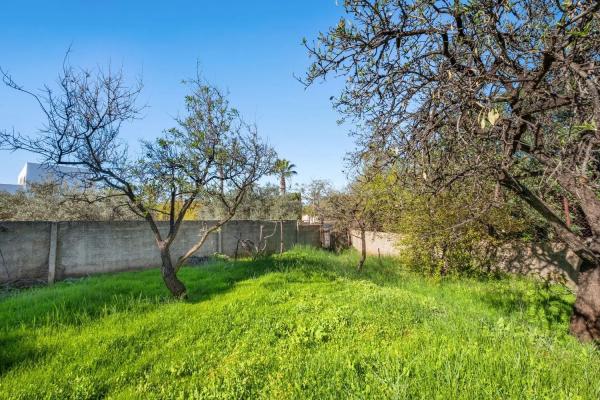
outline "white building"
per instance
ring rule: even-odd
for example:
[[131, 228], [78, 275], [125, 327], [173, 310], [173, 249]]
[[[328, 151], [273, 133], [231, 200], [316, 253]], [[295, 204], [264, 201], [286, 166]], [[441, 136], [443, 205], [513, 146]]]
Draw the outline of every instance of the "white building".
[[46, 166], [42, 164], [27, 162], [21, 170], [17, 178], [17, 184], [0, 184], [0, 191], [11, 193], [15, 193], [20, 190], [26, 190], [28, 185], [56, 182], [70, 182], [74, 180], [73, 175], [79, 171], [77, 168], [61, 166]]

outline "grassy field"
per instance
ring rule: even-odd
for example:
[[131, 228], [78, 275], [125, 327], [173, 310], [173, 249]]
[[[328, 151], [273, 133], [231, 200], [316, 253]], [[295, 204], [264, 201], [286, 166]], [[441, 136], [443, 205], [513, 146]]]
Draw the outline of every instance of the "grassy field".
[[355, 253], [336, 255], [300, 248], [260, 261], [212, 261], [208, 266], [185, 269], [181, 274], [191, 293], [187, 303], [169, 300], [157, 270], [94, 277], [2, 295], [0, 299], [0, 399], [78, 398], [163, 399], [195, 398], [380, 399], [384, 398], [561, 399], [600, 399], [600, 351], [580, 344], [567, 335], [567, 323], [573, 296], [560, 286], [546, 287], [526, 279], [428, 278], [407, 270], [393, 260], [369, 260], [362, 275], [354, 272]]

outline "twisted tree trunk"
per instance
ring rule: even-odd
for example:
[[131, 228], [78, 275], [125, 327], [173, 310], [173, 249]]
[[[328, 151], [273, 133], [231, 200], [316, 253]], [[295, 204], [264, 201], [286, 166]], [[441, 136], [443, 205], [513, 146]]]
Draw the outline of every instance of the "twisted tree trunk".
[[178, 278], [174, 267], [171, 258], [169, 246], [164, 246], [160, 246], [161, 263], [161, 274], [164, 282], [167, 287], [173, 296], [180, 299], [183, 299], [187, 297], [187, 290], [185, 286]]

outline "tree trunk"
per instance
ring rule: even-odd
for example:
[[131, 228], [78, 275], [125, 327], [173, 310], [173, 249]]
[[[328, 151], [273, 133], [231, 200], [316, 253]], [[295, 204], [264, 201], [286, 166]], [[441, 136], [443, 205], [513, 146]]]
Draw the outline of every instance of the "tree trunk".
[[359, 263], [357, 267], [359, 273], [362, 269], [366, 259], [366, 236], [365, 229], [361, 227], [360, 231], [361, 241], [361, 257], [359, 261]]
[[280, 176], [280, 188], [279, 188], [281, 196], [286, 194], [286, 180], [284, 175], [282, 173]]
[[442, 249], [441, 257], [442, 265], [440, 269], [440, 276], [444, 277], [445, 276], [447, 275], [449, 267], [448, 262], [446, 255], [446, 246], [443, 246]]
[[569, 203], [569, 202], [566, 196], [563, 196], [563, 206], [565, 217], [565, 223], [567, 227], [567, 228], [571, 228], [570, 208]]
[[[570, 332], [581, 341], [600, 341], [600, 252], [596, 237], [591, 241], [587, 241], [582, 237], [571, 231], [563, 221], [538, 197], [525, 186], [507, 174], [501, 182], [504, 186], [510, 189], [542, 215], [554, 229], [557, 237], [581, 258], [582, 262], [578, 283], [577, 293], [570, 324]], [[600, 217], [600, 209], [597, 199], [587, 199], [584, 212], [594, 231], [600, 231], [599, 224], [594, 224]]]
[[219, 165], [219, 178], [220, 192], [221, 194], [225, 193], [224, 188], [224, 182], [225, 182], [223, 166], [221, 165]]
[[597, 266], [587, 270], [583, 270], [585, 261], [579, 276], [577, 294], [570, 323], [570, 333], [585, 342], [592, 341], [600, 341], [600, 267]]
[[180, 299], [183, 299], [187, 297], [187, 291], [185, 286], [178, 278], [172, 263], [169, 247], [165, 248], [160, 248], [161, 260], [162, 261], [161, 272], [162, 277], [165, 284], [173, 296]]
[[524, 201], [540, 214], [549, 224], [554, 230], [558, 238], [564, 243], [584, 261], [591, 265], [600, 265], [599, 250], [600, 246], [594, 250], [586, 243], [585, 239], [571, 230], [566, 225], [543, 200], [536, 195], [526, 186], [511, 176], [506, 172], [504, 172], [505, 177], [499, 182], [505, 187], [511, 190]]

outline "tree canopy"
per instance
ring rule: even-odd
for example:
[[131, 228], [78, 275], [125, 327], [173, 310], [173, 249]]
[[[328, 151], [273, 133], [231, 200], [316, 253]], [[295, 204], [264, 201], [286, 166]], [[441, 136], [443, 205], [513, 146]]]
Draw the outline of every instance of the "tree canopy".
[[[20, 86], [7, 74], [3, 75], [4, 83], [19, 92], [32, 96], [46, 116], [46, 121], [37, 134], [24, 135], [14, 131], [0, 131], [0, 150], [25, 150], [38, 154], [46, 165], [75, 165], [79, 181], [86, 182], [96, 191], [110, 192], [111, 196], [121, 198], [131, 211], [148, 222], [161, 255], [163, 281], [174, 296], [185, 297], [187, 292], [185, 286], [177, 277], [177, 271], [189, 257], [202, 247], [208, 236], [233, 217], [247, 192], [262, 177], [272, 172], [275, 159], [275, 151], [259, 137], [255, 126], [244, 121], [223, 92], [198, 76], [186, 82], [190, 92], [185, 98], [185, 114], [176, 119], [176, 125], [154, 140], [143, 142], [143, 153], [138, 157], [131, 154], [119, 134], [122, 125], [140, 117], [141, 108], [136, 105], [141, 83], [129, 87], [122, 72], [109, 69], [92, 71], [76, 69], [66, 64], [58, 80], [58, 89], [47, 87], [39, 95]], [[217, 201], [225, 211], [219, 220], [204, 229], [197, 243], [174, 261], [170, 249], [188, 212], [197, 202], [207, 203]], [[158, 228], [157, 220], [166, 219], [170, 222], [166, 231]]]
[[[557, 238], [565, 243], [584, 260], [571, 331], [582, 339], [600, 338], [600, 217], [598, 146], [600, 142], [600, 2], [591, 0], [558, 1], [544, 0], [439, 0], [433, 1], [411, 0], [385, 1], [345, 0], [346, 16], [314, 42], [305, 43], [313, 62], [305, 78], [307, 85], [330, 75], [343, 76], [347, 84], [334, 103], [346, 117], [361, 122], [356, 134], [361, 155], [375, 153], [378, 158], [374, 164], [380, 166], [394, 165], [402, 178], [420, 180], [430, 192], [439, 192], [458, 182], [470, 183], [476, 193], [487, 187], [489, 200], [500, 198], [491, 194], [494, 185], [480, 185], [487, 181], [494, 182], [520, 198], [541, 214], [554, 229]], [[562, 213], [564, 198], [571, 202], [573, 212], [582, 217], [579, 229], [568, 224]]]

